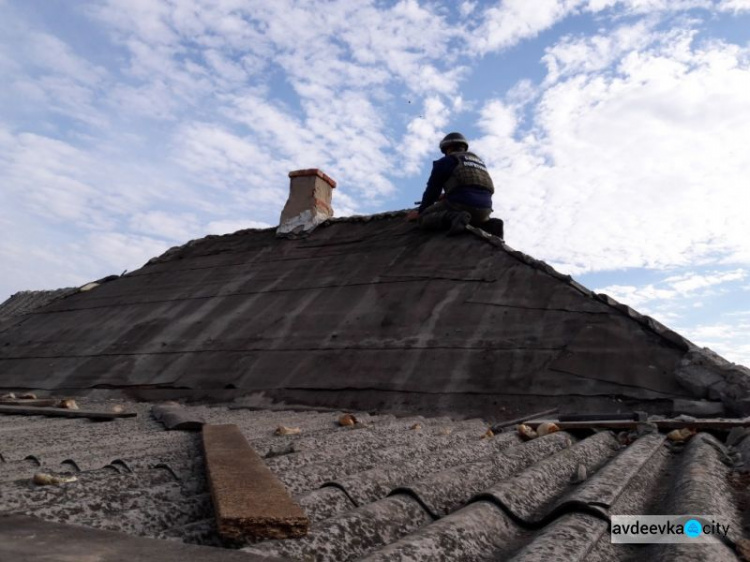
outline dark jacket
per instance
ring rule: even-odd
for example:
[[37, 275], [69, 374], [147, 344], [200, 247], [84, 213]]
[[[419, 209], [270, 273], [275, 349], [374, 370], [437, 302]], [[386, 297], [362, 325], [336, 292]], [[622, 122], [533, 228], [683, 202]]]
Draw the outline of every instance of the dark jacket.
[[482, 209], [492, 208], [492, 195], [494, 191], [494, 186], [483, 162], [478, 156], [469, 152], [453, 153], [433, 162], [433, 168], [419, 207], [419, 213], [436, 202], [445, 189], [447, 201]]

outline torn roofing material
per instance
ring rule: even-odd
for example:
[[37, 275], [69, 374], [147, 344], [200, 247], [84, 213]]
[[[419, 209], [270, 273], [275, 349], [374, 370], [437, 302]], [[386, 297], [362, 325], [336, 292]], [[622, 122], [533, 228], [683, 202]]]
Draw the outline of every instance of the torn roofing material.
[[[673, 445], [660, 433], [644, 433], [625, 447], [619, 435], [608, 431], [572, 435], [561, 431], [523, 443], [514, 431], [486, 438], [486, 423], [479, 419], [456, 421], [449, 418], [396, 417], [356, 413], [357, 426], [339, 427], [339, 413], [231, 410], [223, 407], [190, 407], [210, 424], [235, 424], [293, 496], [312, 523], [309, 533], [301, 539], [270, 540], [242, 545], [248, 554], [295, 560], [417, 560], [735, 560], [747, 530], [747, 486], [732, 469], [731, 453], [720, 440], [707, 433], [698, 433], [685, 444]], [[220, 546], [198, 434], [167, 432], [148, 415], [147, 405], [133, 405], [143, 415], [102, 424], [81, 421], [3, 417], [0, 471], [3, 512], [149, 537]], [[731, 527], [726, 540], [704, 549], [683, 545], [612, 545], [607, 528], [610, 514], [666, 514], [710, 514]], [[58, 487], [34, 487], [29, 480], [38, 471], [75, 471], [78, 481]], [[301, 429], [297, 435], [278, 436], [274, 433], [279, 424]]]
[[[617, 396], [635, 400], [657, 400], [709, 395], [712, 388], [735, 411], [744, 408], [750, 379], [743, 373], [725, 373], [683, 337], [607, 297], [594, 294], [547, 265], [506, 247], [501, 241], [474, 229], [472, 234], [448, 238], [418, 230], [398, 212], [377, 216], [330, 220], [305, 239], [276, 240], [273, 230], [247, 230], [224, 236], [210, 236], [173, 249], [138, 270], [87, 292], [71, 295], [24, 316], [0, 333], [0, 386], [44, 389], [153, 386], [207, 391], [226, 388], [268, 392], [283, 399], [285, 393], [346, 391], [357, 395], [359, 408], [378, 407], [372, 392], [424, 393], [457, 399], [465, 396], [584, 397]], [[685, 372], [692, 376], [693, 385], [682, 385]]]

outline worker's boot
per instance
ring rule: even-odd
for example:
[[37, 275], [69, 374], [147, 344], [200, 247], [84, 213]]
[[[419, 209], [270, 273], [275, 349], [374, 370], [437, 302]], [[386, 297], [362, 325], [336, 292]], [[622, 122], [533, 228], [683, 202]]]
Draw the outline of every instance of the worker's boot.
[[492, 235], [496, 236], [502, 239], [504, 238], [504, 224], [502, 219], [496, 218], [491, 218], [480, 225], [480, 228], [485, 231]]
[[453, 215], [451, 223], [450, 228], [447, 234], [449, 236], [453, 236], [461, 233], [466, 230], [466, 226], [470, 223], [471, 219], [471, 214], [465, 211], [453, 213]]

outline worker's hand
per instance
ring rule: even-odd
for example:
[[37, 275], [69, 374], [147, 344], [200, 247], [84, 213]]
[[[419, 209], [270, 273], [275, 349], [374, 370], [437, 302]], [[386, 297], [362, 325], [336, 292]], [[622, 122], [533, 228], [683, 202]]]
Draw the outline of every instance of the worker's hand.
[[418, 210], [412, 210], [407, 214], [406, 219], [406, 220], [410, 222], [414, 222], [418, 220], [419, 216], [419, 214]]

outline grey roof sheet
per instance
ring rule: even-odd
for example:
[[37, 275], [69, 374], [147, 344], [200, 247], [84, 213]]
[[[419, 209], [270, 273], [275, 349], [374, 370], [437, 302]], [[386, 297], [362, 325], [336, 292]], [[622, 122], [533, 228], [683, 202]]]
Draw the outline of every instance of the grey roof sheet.
[[287, 560], [263, 556], [254, 556], [244, 552], [189, 544], [180, 542], [136, 537], [122, 533], [95, 529], [75, 525], [56, 523], [22, 515], [0, 514], [0, 560], [16, 562], [152, 562], [290, 562]]
[[[482, 439], [488, 425], [480, 419], [460, 420], [356, 413], [362, 423], [356, 428], [338, 427], [336, 412], [256, 411], [199, 406], [189, 408], [210, 423], [236, 423], [311, 519], [311, 532], [305, 538], [261, 542], [243, 546], [248, 553], [300, 560], [588, 560], [736, 560], [734, 544], [746, 535], [747, 489], [735, 486], [726, 447], [714, 436], [700, 432], [684, 446], [672, 446], [662, 434], [646, 434], [624, 447], [613, 432], [603, 431], [587, 436], [559, 432], [524, 443], [512, 432]], [[0, 512], [24, 514], [48, 520], [125, 532], [133, 535], [219, 546], [198, 433], [168, 432], [148, 415], [147, 405], [133, 405], [142, 415], [112, 422], [0, 416]], [[709, 513], [732, 525], [728, 543], [692, 550], [675, 545], [620, 546], [609, 543], [608, 514]], [[67, 470], [75, 472], [79, 481], [59, 487], [36, 487], [30, 477], [38, 470]], [[277, 425], [300, 426], [301, 435], [274, 436]], [[573, 483], [584, 466], [587, 479]]]

